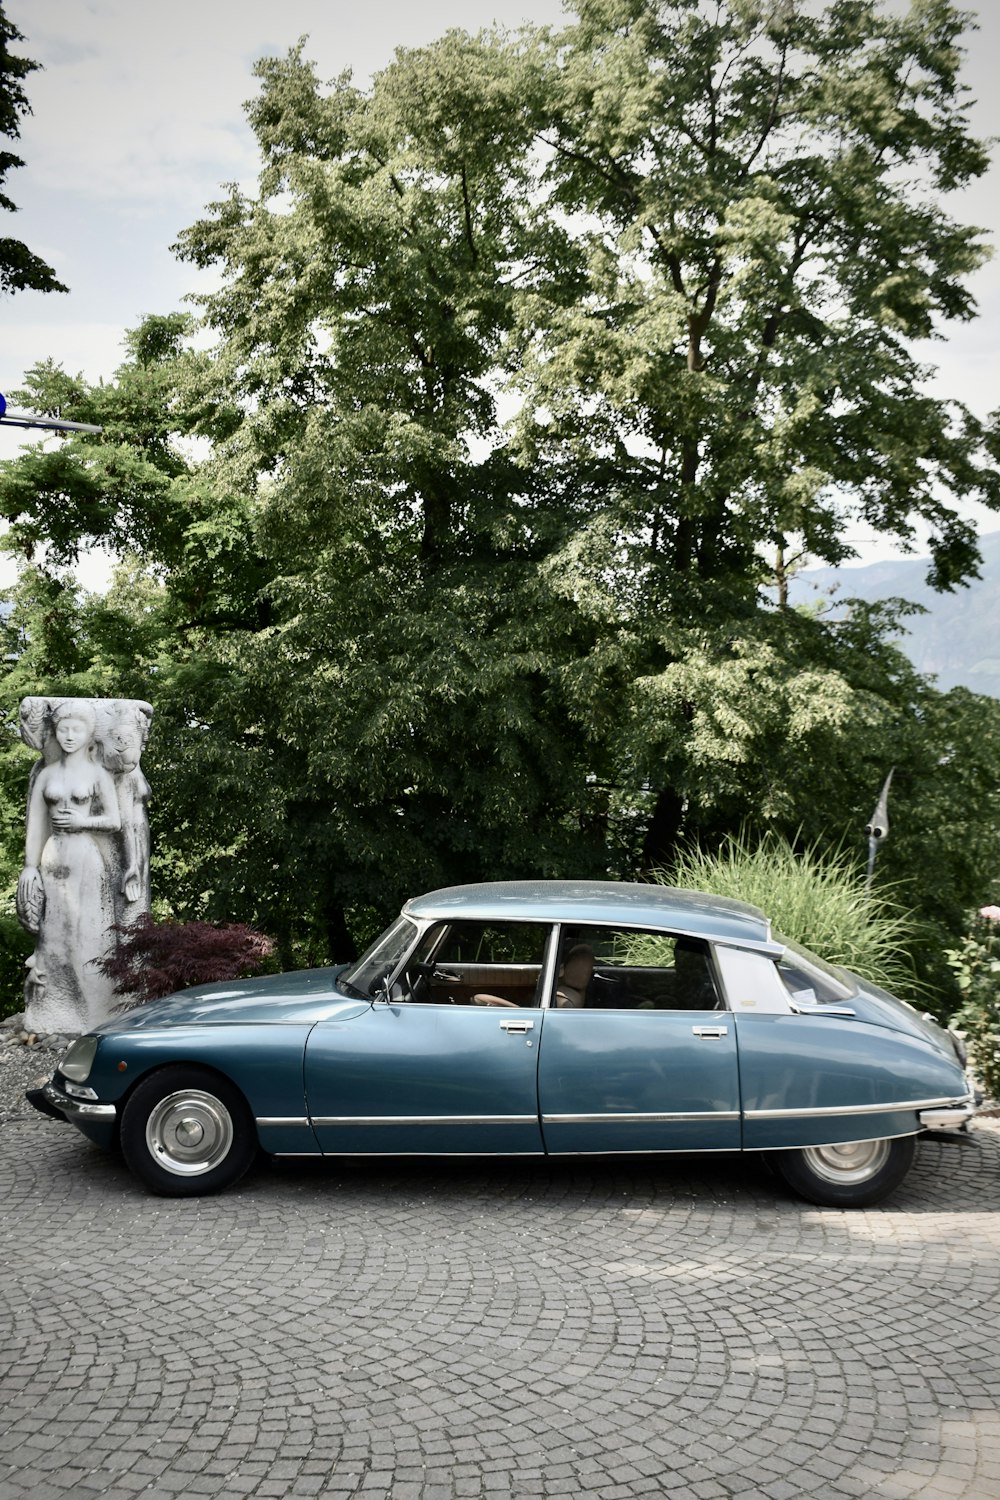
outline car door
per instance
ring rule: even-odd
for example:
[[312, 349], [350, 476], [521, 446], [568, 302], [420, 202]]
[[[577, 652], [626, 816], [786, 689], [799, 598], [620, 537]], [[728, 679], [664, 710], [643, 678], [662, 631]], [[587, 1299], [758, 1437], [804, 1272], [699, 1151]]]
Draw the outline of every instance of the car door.
[[739, 1150], [741, 1143], [739, 1080], [734, 1019], [723, 1007], [708, 945], [666, 932], [642, 932], [623, 928], [574, 926], [559, 935], [559, 971], [578, 979], [586, 949], [593, 955], [593, 970], [584, 988], [577, 984], [561, 988], [557, 973], [545, 1013], [538, 1079], [542, 1131], [546, 1149], [550, 1153]]
[[305, 1053], [305, 1088], [310, 1119], [324, 1154], [541, 1154], [544, 1150], [538, 1116], [537, 1069], [542, 1014], [538, 1003], [550, 929], [546, 924], [496, 924], [451, 922], [427, 932], [396, 978], [389, 1001], [375, 1002], [368, 1013], [348, 1023], [319, 1023], [311, 1032]]

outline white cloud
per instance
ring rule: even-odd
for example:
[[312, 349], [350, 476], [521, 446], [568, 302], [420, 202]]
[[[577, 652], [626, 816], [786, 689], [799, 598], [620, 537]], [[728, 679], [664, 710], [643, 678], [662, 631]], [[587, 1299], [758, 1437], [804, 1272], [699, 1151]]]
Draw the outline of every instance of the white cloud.
[[48, 319], [7, 325], [3, 335], [3, 370], [7, 385], [1, 387], [7, 395], [14, 383], [7, 374], [7, 370], [25, 370], [38, 361], [50, 358], [72, 375], [81, 374], [90, 381], [108, 378], [124, 359], [122, 325], [114, 322], [52, 323]]
[[[117, 564], [117, 557], [101, 549], [93, 549], [83, 553], [77, 565], [72, 570], [81, 588], [88, 592], [104, 594], [111, 585], [114, 568]], [[18, 564], [8, 555], [0, 554], [0, 591], [11, 589], [18, 577]]]
[[44, 70], [30, 77], [33, 114], [22, 133], [23, 153], [37, 179], [47, 188], [123, 202], [134, 210], [148, 201], [187, 200], [193, 179], [208, 169], [216, 181], [254, 171], [253, 144], [239, 108], [248, 90], [250, 64], [237, 39], [242, 28], [230, 26], [226, 43], [219, 26], [230, 7], [182, 3], [161, 7], [124, 0], [43, 0], [43, 4], [10, 6], [11, 17], [27, 37], [23, 48], [44, 63]]
[[160, 6], [135, 0], [7, 0], [10, 19], [26, 34], [23, 50], [45, 64], [29, 81], [33, 113], [23, 129], [24, 154], [39, 181], [50, 189], [94, 195], [136, 214], [150, 203], [188, 205], [195, 180], [200, 203], [224, 181], [254, 179], [258, 158], [242, 106], [257, 90], [251, 67], [261, 55], [282, 55], [304, 34], [311, 36], [306, 51], [326, 79], [351, 66], [360, 79], [390, 60], [394, 45], [420, 45], [451, 26], [483, 27], [495, 14], [514, 24], [531, 11], [539, 21], [555, 20], [562, 10], [557, 0], [445, 0], [422, 6], [402, 0], [377, 0], [366, 6], [326, 0], [288, 0], [278, 8], [267, 0], [179, 0]]

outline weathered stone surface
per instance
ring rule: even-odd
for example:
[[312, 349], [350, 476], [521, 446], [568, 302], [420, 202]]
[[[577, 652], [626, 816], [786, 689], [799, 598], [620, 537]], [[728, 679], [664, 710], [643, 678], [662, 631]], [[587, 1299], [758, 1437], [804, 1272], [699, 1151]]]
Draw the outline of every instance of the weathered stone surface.
[[18, 883], [17, 912], [23, 926], [37, 936], [25, 983], [25, 1024], [28, 1032], [81, 1032], [107, 1018], [115, 1007], [114, 984], [101, 973], [100, 961], [114, 949], [114, 925], [130, 922], [149, 908], [149, 838], [147, 808], [149, 788], [139, 764], [153, 712], [151, 705], [138, 700], [29, 697], [20, 706], [21, 738], [40, 753], [29, 782], [25, 865]]

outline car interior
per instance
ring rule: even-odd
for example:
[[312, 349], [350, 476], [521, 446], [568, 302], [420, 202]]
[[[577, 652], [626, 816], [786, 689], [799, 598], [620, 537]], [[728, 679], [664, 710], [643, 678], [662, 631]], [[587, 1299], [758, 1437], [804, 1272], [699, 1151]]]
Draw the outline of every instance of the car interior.
[[[709, 1010], [725, 1008], [706, 942], [683, 936], [584, 925], [562, 929], [554, 1008], [576, 1010]], [[501, 1008], [528, 1008], [541, 1006], [545, 955], [550, 929], [547, 925], [527, 923], [495, 924], [461, 922], [435, 925], [424, 937], [402, 975], [403, 994], [416, 1003], [474, 1005]]]

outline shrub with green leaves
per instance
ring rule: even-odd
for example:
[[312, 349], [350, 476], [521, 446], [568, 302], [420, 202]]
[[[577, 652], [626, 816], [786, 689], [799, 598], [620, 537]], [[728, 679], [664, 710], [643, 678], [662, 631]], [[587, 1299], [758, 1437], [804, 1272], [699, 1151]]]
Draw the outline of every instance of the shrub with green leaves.
[[19, 924], [13, 913], [3, 908], [0, 912], [0, 1019], [17, 1014], [24, 1010], [24, 995], [25, 963], [33, 948], [34, 940]]
[[973, 1070], [993, 1097], [1000, 1097], [1000, 908], [988, 905], [972, 916], [969, 933], [958, 948], [946, 951], [945, 958], [954, 972], [963, 1001], [951, 1022], [967, 1039]]
[[909, 950], [921, 930], [915, 917], [896, 902], [885, 888], [867, 893], [864, 870], [849, 852], [842, 849], [822, 849], [814, 844], [800, 851], [780, 835], [770, 834], [754, 844], [747, 834], [728, 837], [716, 853], [693, 849], [683, 850], [669, 871], [657, 872], [657, 880], [740, 900], [759, 906], [771, 919], [775, 932], [808, 948], [830, 962], [839, 964], [904, 998], [915, 998], [919, 990]]

